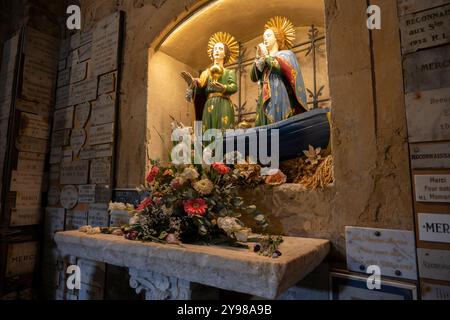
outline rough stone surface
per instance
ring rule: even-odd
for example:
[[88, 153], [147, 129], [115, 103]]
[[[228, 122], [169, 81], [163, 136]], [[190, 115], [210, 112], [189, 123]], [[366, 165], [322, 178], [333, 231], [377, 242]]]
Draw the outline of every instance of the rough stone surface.
[[69, 255], [124, 267], [155, 272], [188, 281], [233, 291], [251, 294], [265, 298], [273, 299], [297, 283], [320, 264], [328, 253], [330, 245], [328, 240], [286, 237], [279, 248], [283, 254], [277, 260], [260, 256], [246, 249], [238, 249], [225, 247], [188, 245], [176, 246], [151, 243], [133, 242], [120, 237], [108, 235], [87, 235], [78, 231], [59, 232], [55, 236], [55, 240], [63, 256]]

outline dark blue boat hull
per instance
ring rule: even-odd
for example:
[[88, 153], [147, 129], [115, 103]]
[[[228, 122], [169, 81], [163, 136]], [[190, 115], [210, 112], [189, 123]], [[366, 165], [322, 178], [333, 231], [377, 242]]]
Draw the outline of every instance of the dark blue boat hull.
[[[303, 151], [308, 149], [309, 145], [325, 149], [329, 146], [330, 138], [330, 125], [328, 117], [329, 109], [316, 109], [271, 125], [248, 129], [243, 133], [235, 133], [230, 135], [226, 135], [224, 139], [224, 146], [225, 154], [237, 150], [238, 140], [241, 144], [245, 142], [246, 155], [249, 155], [250, 145], [251, 141], [250, 137], [257, 137], [257, 144], [258, 156], [260, 153], [260, 147], [262, 143], [268, 144], [268, 156], [271, 156], [270, 152], [271, 148], [271, 136], [274, 129], [279, 130], [279, 149], [280, 161], [294, 159], [303, 156]], [[228, 148], [234, 143], [234, 148]], [[265, 139], [265, 133], [267, 133], [267, 139]]]

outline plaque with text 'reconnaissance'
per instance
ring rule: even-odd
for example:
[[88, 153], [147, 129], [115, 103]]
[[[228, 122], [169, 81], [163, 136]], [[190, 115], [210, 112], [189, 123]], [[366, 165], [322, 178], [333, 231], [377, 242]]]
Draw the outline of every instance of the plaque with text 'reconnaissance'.
[[419, 240], [422, 241], [434, 242], [443, 243], [450, 243], [450, 211], [446, 214], [419, 213], [418, 216]]
[[60, 193], [61, 193], [59, 188], [55, 186], [53, 186], [49, 188], [48, 193], [48, 198], [47, 198], [49, 207], [50, 206], [56, 206], [59, 204], [60, 200]]
[[417, 279], [415, 243], [414, 233], [409, 231], [351, 227], [346, 227], [347, 267], [352, 271], [358, 272], [365, 271], [369, 265], [378, 265], [381, 269], [382, 275], [397, 278], [401, 278], [414, 280]]
[[25, 136], [42, 139], [48, 139], [49, 135], [49, 118], [37, 115], [22, 112], [20, 116], [20, 122], [19, 135]]
[[420, 142], [435, 141], [450, 140], [450, 88], [439, 89], [407, 94], [405, 98], [408, 124], [408, 133], [410, 142]]
[[406, 93], [410, 93], [422, 91], [431, 90], [448, 87], [450, 86], [450, 45], [427, 50], [416, 52], [405, 57], [404, 61], [405, 83]]
[[86, 141], [86, 133], [84, 129], [73, 129], [71, 135], [70, 144], [72, 149], [75, 156], [77, 156], [82, 148]]
[[91, 109], [91, 105], [90, 102], [86, 102], [76, 106], [75, 111], [75, 126], [79, 128], [84, 128], [89, 118]]
[[89, 161], [85, 160], [77, 160], [79, 161], [74, 161], [70, 163], [61, 165], [60, 180], [60, 184], [64, 185], [77, 184], [87, 184], [88, 180], [89, 165]]
[[436, 250], [432, 249], [418, 248], [417, 250], [419, 270], [419, 274], [421, 278], [434, 279], [432, 280], [450, 281], [450, 251], [444, 250]]
[[98, 126], [91, 126], [90, 131], [90, 145], [94, 145], [111, 143], [114, 142], [114, 123], [108, 123], [110, 124], [106, 124]]
[[74, 105], [95, 100], [97, 97], [97, 86], [98, 82], [96, 76], [95, 78], [76, 83], [71, 85], [70, 98], [70, 103]]
[[77, 205], [78, 201], [78, 189], [73, 185], [67, 185], [61, 190], [60, 197], [60, 201], [62, 206], [66, 209], [71, 209], [75, 207]]
[[79, 192], [79, 203], [94, 203], [95, 201], [95, 185], [91, 185], [93, 184], [89, 185], [80, 185], [78, 186]]
[[448, 43], [450, 39], [448, 36], [450, 33], [450, 5], [447, 5], [435, 8], [402, 17], [401, 20], [402, 46], [404, 54], [414, 52], [420, 49], [427, 48]]
[[18, 136], [17, 138], [16, 136], [16, 141], [15, 145], [17, 150], [20, 152], [40, 153], [43, 154], [47, 153], [48, 141], [46, 140], [23, 136]]
[[450, 175], [414, 175], [416, 200], [418, 202], [433, 202], [450, 203]]
[[68, 108], [56, 110], [54, 114], [54, 124], [53, 128], [55, 131], [60, 130], [66, 129], [70, 129], [74, 126], [73, 125], [74, 107], [68, 107]]
[[108, 227], [109, 225], [109, 221], [108, 204], [104, 203], [91, 203], [89, 206], [88, 221], [88, 225], [90, 225], [94, 227]]
[[410, 146], [411, 154], [411, 163], [413, 169], [439, 169], [450, 168], [450, 143], [446, 142], [440, 143], [427, 143], [413, 144]]
[[119, 41], [120, 13], [116, 13], [100, 21], [97, 25], [93, 32], [92, 62], [93, 68], [93, 75], [101, 75], [116, 70], [117, 68]]
[[90, 173], [91, 183], [98, 184], [109, 184], [111, 179], [110, 180], [111, 174], [111, 163], [110, 159], [102, 158], [104, 159], [98, 159], [92, 160], [91, 164]]
[[433, 8], [447, 4], [448, 4], [448, 0], [429, 0], [425, 1], [421, 0], [398, 0], [399, 15], [403, 15], [413, 13]]
[[422, 282], [422, 300], [435, 300], [433, 301], [440, 300], [446, 301], [450, 300], [450, 286], [443, 285], [439, 285], [427, 282]]

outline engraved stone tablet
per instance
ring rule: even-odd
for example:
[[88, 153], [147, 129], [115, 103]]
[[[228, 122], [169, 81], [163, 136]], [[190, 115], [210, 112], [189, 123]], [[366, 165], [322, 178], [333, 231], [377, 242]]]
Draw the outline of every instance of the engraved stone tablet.
[[111, 168], [111, 164], [109, 159], [96, 159], [91, 162], [91, 166], [90, 173], [91, 183], [98, 184], [109, 184], [110, 182]]
[[70, 82], [71, 84], [79, 82], [85, 80], [87, 76], [88, 64], [87, 60], [86, 62], [81, 62], [77, 64], [72, 66], [70, 77]]
[[78, 192], [77, 188], [73, 185], [66, 185], [62, 190], [60, 196], [61, 205], [66, 209], [71, 209], [75, 207], [77, 205], [78, 201]]
[[126, 224], [129, 224], [130, 217], [128, 211], [122, 210], [112, 210], [110, 214], [110, 226], [113, 227], [120, 227]]
[[59, 204], [60, 200], [60, 190], [58, 187], [52, 186], [54, 187], [50, 187], [48, 191], [48, 205], [51, 206], [56, 206]]
[[48, 117], [50, 108], [49, 104], [45, 103], [36, 102], [32, 101], [28, 101], [23, 99], [17, 99], [16, 102], [16, 109], [20, 111], [26, 112], [39, 115], [46, 117]]
[[450, 86], [450, 46], [444, 46], [411, 54], [405, 57], [404, 61], [405, 81], [406, 93], [411, 93], [421, 91], [438, 89]]
[[96, 203], [108, 203], [111, 201], [112, 191], [109, 185], [96, 185], [96, 189], [95, 200]]
[[420, 277], [430, 279], [446, 281], [450, 281], [450, 251], [428, 249], [418, 248], [417, 250], [419, 270]]
[[440, 6], [448, 3], [448, 0], [429, 0], [425, 1], [421, 0], [398, 0], [399, 15], [403, 15], [413, 13]]
[[405, 98], [408, 124], [409, 141], [412, 142], [438, 141], [443, 140], [450, 140], [450, 88], [445, 88], [443, 89], [439, 89], [407, 94]]
[[46, 208], [46, 215], [44, 231], [46, 236], [50, 236], [51, 239], [53, 239], [54, 233], [59, 231], [63, 231], [64, 229], [64, 223], [65, 209], [63, 208]]
[[85, 211], [73, 210], [68, 210], [66, 214], [66, 217], [65, 230], [76, 230], [83, 226], [87, 225], [87, 212]]
[[51, 147], [59, 147], [68, 146], [70, 143], [70, 136], [71, 130], [67, 129], [63, 130], [57, 131], [52, 132]]
[[76, 106], [75, 113], [75, 125], [79, 128], [84, 128], [89, 118], [91, 107], [90, 102], [86, 102]]
[[50, 167], [49, 176], [49, 180], [52, 181], [58, 181], [59, 183], [60, 175], [60, 166], [58, 165], [51, 165]]
[[19, 135], [42, 139], [48, 139], [49, 135], [49, 121], [48, 117], [45, 117], [37, 115], [22, 112], [20, 118], [20, 122]]
[[38, 253], [38, 242], [26, 242], [24, 243], [15, 243], [9, 244], [6, 262], [6, 276], [9, 277], [32, 274], [35, 270]]
[[47, 148], [48, 142], [45, 140], [22, 136], [18, 136], [16, 139], [16, 147], [18, 151], [23, 152], [41, 153], [44, 154], [47, 152]]
[[435, 202], [450, 203], [450, 175], [415, 175], [415, 187], [416, 201], [421, 202]]
[[60, 184], [64, 185], [69, 184], [87, 184], [88, 180], [89, 165], [89, 161], [85, 160], [81, 160], [77, 161], [74, 161], [68, 164], [61, 165]]
[[33, 208], [12, 209], [11, 212], [10, 227], [27, 226], [40, 224], [42, 219], [41, 216], [42, 216], [41, 209], [40, 207], [36, 207], [34, 208]]
[[93, 75], [101, 75], [113, 71], [117, 69], [118, 50], [119, 40], [119, 31], [120, 17], [118, 13], [115, 14], [100, 21], [97, 25], [93, 32], [92, 62], [93, 68]]
[[439, 300], [446, 301], [450, 300], [450, 286], [443, 285], [439, 285], [427, 282], [422, 282], [422, 300], [435, 300], [433, 301]]
[[78, 57], [79, 62], [83, 62], [87, 60], [91, 59], [92, 49], [92, 43], [89, 43], [83, 46], [78, 49]]
[[427, 168], [439, 169], [450, 168], [450, 143], [444, 143], [428, 143], [412, 144], [410, 148], [411, 152], [411, 163], [413, 169], [429, 169]]
[[64, 108], [70, 105], [70, 87], [68, 84], [67, 86], [61, 87], [57, 89], [56, 93], [56, 97], [55, 108], [57, 109]]
[[66, 148], [68, 149], [63, 148], [62, 155], [61, 164], [71, 164], [73, 159], [73, 152], [71, 148]]
[[402, 44], [404, 54], [413, 52], [421, 49], [448, 43], [450, 39], [448, 36], [450, 33], [450, 18], [449, 20], [450, 5], [447, 5], [405, 16], [401, 18]]
[[88, 222], [88, 224], [94, 227], [105, 227], [109, 226], [109, 221], [108, 204], [104, 203], [93, 203], [89, 205]]
[[97, 107], [93, 108], [92, 113], [92, 122], [91, 124], [96, 126], [109, 123], [113, 123], [115, 120], [115, 106], [113, 105], [111, 106], [101, 107]]
[[97, 77], [92, 79], [88, 79], [84, 81], [76, 83], [71, 85], [71, 89], [70, 94], [71, 92], [70, 100], [73, 105], [95, 100], [97, 97]]
[[437, 214], [423, 213], [419, 213], [418, 216], [419, 239], [422, 241], [434, 242], [443, 243], [450, 243], [450, 210], [448, 214]]
[[74, 155], [77, 156], [82, 148], [86, 141], [86, 133], [84, 129], [73, 129], [72, 132], [71, 137], [70, 144], [72, 148]]
[[346, 227], [347, 261], [347, 265], [350, 270], [357, 272], [365, 271], [368, 266], [373, 265], [378, 265], [381, 269], [382, 275], [398, 278], [402, 278], [415, 280], [417, 277], [415, 253], [415, 240], [413, 232], [398, 230], [390, 230], [366, 228]]
[[112, 143], [114, 140], [114, 123], [109, 123], [111, 124], [107, 124], [98, 126], [92, 126], [90, 129], [90, 145], [104, 144], [108, 143]]
[[101, 94], [109, 93], [115, 91], [116, 77], [115, 73], [110, 73], [99, 77], [98, 91], [98, 95], [103, 95]]
[[43, 173], [34, 173], [15, 171], [11, 171], [11, 178], [10, 191], [17, 191], [15, 192], [22, 191], [27, 190], [27, 191], [31, 190], [35, 190], [36, 192], [40, 192], [43, 187]]
[[79, 203], [94, 203], [95, 201], [95, 185], [80, 185], [78, 186], [79, 192]]
[[60, 130], [67, 129], [71, 129], [73, 126], [73, 121], [74, 107], [68, 107], [68, 108], [56, 110], [54, 114], [54, 124], [53, 128], [55, 131]]
[[45, 162], [41, 160], [18, 159], [17, 170], [19, 171], [33, 173], [40, 174], [38, 173], [43, 173], [44, 171]]
[[16, 193], [16, 201], [15, 208], [18, 209], [28, 209], [35, 208], [40, 209], [41, 203], [41, 194], [33, 191], [20, 191]]
[[66, 86], [70, 84], [71, 74], [71, 70], [72, 69], [68, 68], [64, 70], [63, 70], [58, 73], [57, 84], [57, 86], [58, 88]]
[[50, 161], [49, 159], [50, 164], [58, 164], [61, 162], [62, 156], [62, 147], [54, 147], [56, 148], [51, 148], [50, 153]]

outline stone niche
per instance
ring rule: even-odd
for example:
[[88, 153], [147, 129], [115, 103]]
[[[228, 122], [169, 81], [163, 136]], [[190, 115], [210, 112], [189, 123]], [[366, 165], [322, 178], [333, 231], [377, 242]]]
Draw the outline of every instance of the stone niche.
[[[168, 27], [152, 44], [150, 49], [148, 69], [147, 123], [150, 134], [148, 144], [149, 158], [167, 160], [168, 152], [172, 147], [171, 136], [171, 127], [172, 117], [187, 126], [192, 126], [195, 119], [195, 112], [193, 105], [185, 101], [186, 84], [180, 75], [181, 71], [187, 71], [196, 77], [212, 63], [207, 54], [207, 46], [209, 38], [215, 32], [226, 31], [232, 34], [241, 45], [242, 64], [235, 63], [226, 67], [236, 71], [240, 90], [230, 98], [237, 108], [242, 107], [242, 111], [236, 111], [236, 121], [246, 121], [254, 124], [258, 89], [258, 85], [250, 80], [250, 76], [255, 54], [255, 48], [262, 40], [265, 21], [276, 15], [286, 16], [296, 25], [296, 39], [292, 50], [296, 53], [305, 83], [306, 88], [313, 91], [314, 85], [313, 58], [311, 53], [306, 55], [310, 47], [309, 34], [312, 24], [317, 28], [317, 36], [320, 40], [316, 41], [316, 85], [319, 90], [323, 85], [320, 107], [331, 107], [328, 78], [324, 22], [324, 1], [310, 1], [294, 2], [286, 0], [280, 1], [265, 0], [257, 1], [222, 0], [206, 5], [194, 12], [178, 25]], [[312, 98], [308, 97], [309, 107], [312, 107]], [[252, 12], [252, 17], [248, 16], [248, 12]]]
[[[269, 215], [275, 230], [287, 235], [331, 239], [333, 256], [345, 261], [345, 226], [353, 226], [409, 230], [413, 230], [413, 219], [409, 167], [400, 44], [396, 1], [381, 0], [377, 3], [383, 11], [382, 31], [369, 31], [366, 26], [367, 1], [360, 0], [248, 1], [190, 1], [187, 9], [185, 1], [97, 1], [82, 1], [83, 21], [86, 27], [117, 10], [123, 10], [126, 14], [123, 72], [121, 83], [121, 111], [119, 117], [120, 127], [116, 176], [118, 188], [131, 188], [143, 183], [150, 159], [166, 154], [155, 127], [163, 137], [169, 133], [170, 120], [165, 109], [171, 109], [171, 115], [187, 122], [193, 114], [184, 101], [185, 86], [178, 74], [182, 70], [197, 72], [209, 64], [205, 49], [209, 36], [219, 29], [232, 33], [248, 46], [248, 55], [253, 55], [252, 43], [260, 36], [267, 19], [275, 15], [286, 15], [301, 30], [314, 23], [326, 37], [326, 54], [319, 59], [329, 60], [327, 64], [322, 62], [319, 82], [328, 89], [332, 104], [332, 143], [335, 179], [334, 185], [324, 190], [303, 192], [297, 185], [286, 185], [276, 188], [261, 187], [247, 192]], [[310, 72], [301, 52], [300, 62], [307, 87], [311, 88]], [[254, 106], [250, 85], [242, 96], [250, 108]], [[301, 42], [305, 32], [299, 31], [297, 41]], [[171, 88], [163, 87], [163, 82], [172, 83]], [[189, 29], [191, 21], [198, 27]], [[219, 15], [214, 10], [228, 12]]]

